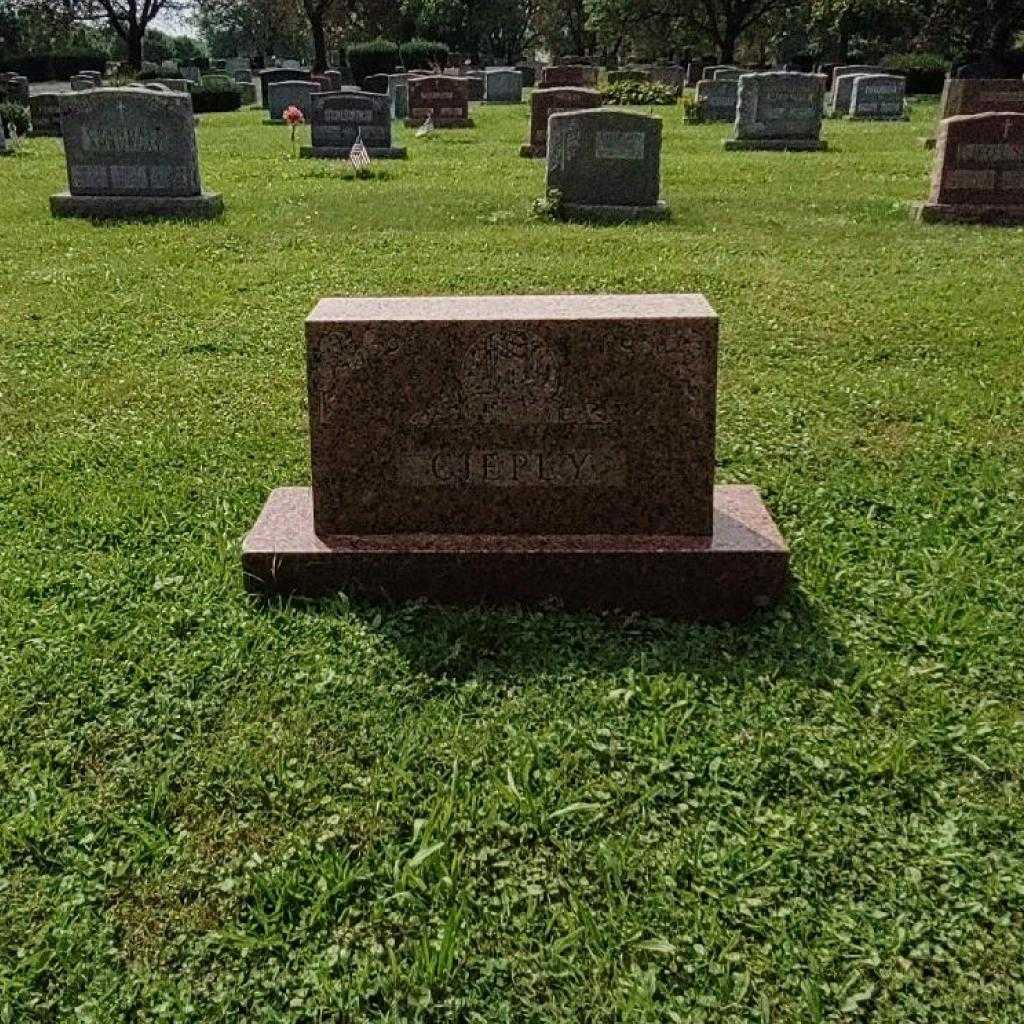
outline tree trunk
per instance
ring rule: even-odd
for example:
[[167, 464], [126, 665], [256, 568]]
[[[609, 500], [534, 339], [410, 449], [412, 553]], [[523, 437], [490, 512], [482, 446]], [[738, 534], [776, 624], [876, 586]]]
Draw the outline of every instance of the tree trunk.
[[309, 15], [310, 24], [313, 40], [314, 51], [313, 72], [321, 75], [328, 67], [327, 47], [324, 17], [322, 13], [316, 12]]
[[136, 22], [129, 22], [125, 39], [128, 64], [134, 71], [141, 71], [143, 58], [143, 43], [144, 31]]

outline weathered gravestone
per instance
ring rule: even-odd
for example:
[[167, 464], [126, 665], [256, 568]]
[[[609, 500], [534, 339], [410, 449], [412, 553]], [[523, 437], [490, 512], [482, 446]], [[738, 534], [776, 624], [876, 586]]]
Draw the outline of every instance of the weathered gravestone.
[[601, 107], [602, 95], [598, 90], [578, 88], [535, 89], [530, 98], [531, 112], [529, 134], [529, 141], [520, 148], [520, 156], [531, 158], [542, 158], [546, 155], [548, 119], [552, 113]]
[[195, 84], [197, 84], [201, 81], [202, 73], [201, 69], [197, 66], [191, 65], [181, 66], [180, 70], [182, 77]]
[[824, 79], [821, 75], [792, 72], [768, 72], [742, 75], [739, 80], [734, 137], [724, 142], [726, 150], [761, 150], [820, 151], [828, 147], [820, 138], [823, 113]]
[[311, 96], [318, 94], [313, 82], [300, 80], [292, 81], [272, 81], [268, 86], [268, 117], [263, 123], [268, 124], [282, 124], [284, 111], [293, 105], [301, 110], [305, 120], [309, 120], [311, 113]]
[[828, 110], [831, 117], [846, 117], [849, 113], [854, 81], [857, 75], [885, 74], [885, 69], [879, 66], [863, 65], [841, 65], [835, 67], [833, 72], [832, 89], [828, 102]]
[[202, 191], [201, 187], [191, 102], [186, 95], [126, 88], [94, 90], [78, 94], [65, 94], [60, 105], [70, 191], [50, 197], [50, 204], [53, 215], [95, 218], [123, 218], [145, 216], [184, 218], [210, 218], [223, 212], [221, 195]]
[[744, 73], [742, 69], [732, 66], [722, 66], [720, 67], [715, 67], [711, 69], [711, 78], [713, 81], [736, 80]]
[[363, 81], [363, 91], [371, 93], [384, 94], [388, 93], [389, 76], [386, 74], [376, 74], [365, 77]]
[[485, 95], [485, 77], [483, 73], [478, 71], [469, 71], [464, 75], [467, 86], [467, 95], [470, 102], [478, 102], [483, 100]]
[[680, 65], [654, 67], [649, 74], [652, 82], [666, 86], [680, 92], [686, 86], [686, 68]]
[[632, 112], [605, 108], [555, 113], [548, 118], [547, 164], [546, 187], [549, 193], [556, 191], [559, 196], [558, 214], [566, 219], [605, 222], [667, 219], [669, 208], [660, 198], [660, 161], [662, 122], [660, 118]]
[[0, 82], [0, 101], [14, 102], [26, 107], [30, 107], [30, 84], [28, 78], [13, 72]]
[[522, 83], [524, 88], [533, 88], [536, 84], [537, 79], [536, 68], [533, 64], [517, 64], [514, 69], [522, 75]]
[[391, 103], [389, 97], [373, 93], [353, 91], [334, 92], [312, 96], [311, 127], [311, 146], [301, 148], [300, 155], [304, 157], [331, 159], [347, 159], [357, 137], [361, 137], [371, 158], [401, 159], [407, 156], [405, 147], [393, 147], [391, 137]]
[[1024, 223], [1024, 113], [999, 113], [956, 116], [945, 120], [940, 126], [930, 198], [916, 208], [916, 214], [923, 222]]
[[33, 136], [61, 137], [61, 93], [53, 92], [41, 92], [31, 95], [29, 103]]
[[555, 65], [541, 69], [537, 84], [538, 88], [575, 87], [586, 87], [597, 84], [597, 77], [595, 73], [598, 69], [585, 65]]
[[739, 79], [725, 79], [711, 80], [703, 79], [697, 83], [695, 98], [697, 120], [707, 122], [734, 122], [736, 117]]
[[320, 302], [306, 324], [312, 486], [275, 489], [243, 544], [245, 583], [252, 592], [317, 597], [340, 590], [376, 598], [507, 604], [557, 600], [570, 609], [624, 609], [707, 620], [736, 620], [780, 598], [788, 577], [788, 550], [755, 487], [714, 485], [718, 316], [701, 295], [560, 296], [332, 299]]
[[704, 72], [704, 66], [702, 62], [698, 61], [692, 61], [687, 65], [686, 76], [686, 85], [689, 87], [695, 87], [698, 82], [703, 78]]
[[397, 119], [403, 119], [408, 116], [408, 86], [409, 74], [404, 72], [397, 72], [388, 75], [388, 88], [387, 93], [391, 102], [392, 116]]
[[522, 102], [523, 79], [521, 73], [513, 69], [492, 69], [485, 72], [485, 98], [488, 103], [508, 103], [517, 104]]
[[[940, 104], [939, 121], [955, 116], [991, 112], [1009, 112], [1024, 113], [1024, 79], [964, 79], [946, 78]], [[932, 137], [923, 140], [926, 148], [934, 148], [936, 139]]]
[[93, 77], [80, 74], [77, 74], [70, 77], [70, 87], [72, 91], [79, 92], [93, 89], [98, 87]]
[[350, 86], [354, 85], [354, 81], [350, 69], [346, 67], [341, 69], [330, 69], [323, 73], [330, 81], [330, 91], [337, 91], [343, 86]]
[[295, 71], [279, 67], [277, 68], [267, 68], [256, 73], [259, 86], [260, 103], [263, 108], [269, 110], [269, 89], [272, 84], [281, 82], [310, 81], [310, 72]]
[[907, 120], [905, 96], [906, 80], [902, 76], [884, 75], [859, 75], [855, 78], [851, 95], [849, 118], [857, 120]]
[[420, 78], [409, 78], [409, 114], [405, 121], [406, 127], [415, 127], [423, 124], [429, 117], [436, 128], [469, 128], [475, 126], [468, 113], [468, 87], [465, 78], [432, 75]]

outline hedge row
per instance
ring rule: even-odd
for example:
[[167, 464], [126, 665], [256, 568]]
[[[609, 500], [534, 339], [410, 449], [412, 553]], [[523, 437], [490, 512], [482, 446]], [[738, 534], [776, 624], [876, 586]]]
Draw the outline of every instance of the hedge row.
[[361, 86], [364, 80], [372, 75], [393, 73], [399, 65], [408, 69], [428, 67], [435, 65], [443, 66], [448, 57], [449, 49], [446, 44], [419, 39], [414, 39], [401, 44], [381, 38], [367, 42], [353, 44], [346, 48], [346, 59], [355, 82]]
[[0, 53], [0, 71], [16, 72], [27, 77], [32, 81], [66, 80], [79, 71], [88, 70], [104, 71], [109, 58], [106, 52], [86, 48], [69, 50], [57, 53], [37, 55]]

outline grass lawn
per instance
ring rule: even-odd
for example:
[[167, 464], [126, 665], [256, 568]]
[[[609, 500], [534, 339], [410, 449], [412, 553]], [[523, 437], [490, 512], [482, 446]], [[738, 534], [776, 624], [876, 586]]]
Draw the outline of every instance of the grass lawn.
[[[926, 196], [932, 157], [916, 141], [934, 126], [935, 104], [922, 104], [909, 124], [826, 123], [828, 154], [724, 153], [728, 125], [682, 127], [680, 110], [666, 111], [662, 191], [675, 213], [671, 224], [594, 229], [532, 219], [544, 165], [519, 158], [527, 108], [476, 108], [477, 128], [421, 140], [399, 127], [409, 160], [376, 164], [377, 180], [353, 181], [339, 164], [291, 159], [287, 130], [261, 126], [261, 112], [204, 116], [198, 132], [205, 186], [224, 193], [228, 213], [220, 223], [99, 225], [50, 219], [46, 197], [67, 187], [59, 142], [38, 139], [0, 167], [0, 864], [0, 1022], [670, 1021], [687, 1022], [1018, 1022], [1024, 1019], [1024, 558], [1023, 229], [916, 226], [904, 204]], [[739, 627], [701, 628], [659, 620], [350, 604], [260, 607], [241, 592], [239, 544], [273, 486], [308, 482], [303, 317], [323, 295], [704, 291], [722, 318], [717, 481], [759, 484], [793, 551], [794, 585], [783, 606]]]

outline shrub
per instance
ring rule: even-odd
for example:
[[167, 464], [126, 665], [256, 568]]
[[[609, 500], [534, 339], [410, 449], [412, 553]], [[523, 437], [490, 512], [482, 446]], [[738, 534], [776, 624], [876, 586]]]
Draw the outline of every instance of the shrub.
[[30, 113], [29, 109], [16, 102], [1, 102], [0, 107], [0, 123], [3, 127], [4, 134], [10, 137], [12, 127], [20, 137], [26, 136], [30, 128]]
[[407, 68], [430, 68], [436, 66], [442, 68], [446, 65], [448, 56], [450, 51], [448, 46], [444, 43], [415, 38], [401, 44], [400, 49], [401, 64]]
[[194, 113], [201, 113], [234, 111], [240, 109], [242, 102], [242, 90], [235, 84], [224, 85], [219, 82], [206, 80], [203, 84], [190, 88]]
[[946, 60], [941, 55], [926, 53], [908, 53], [891, 55], [883, 59], [880, 63], [888, 73], [903, 76], [906, 80], [906, 90], [908, 94], [938, 94], [942, 92], [948, 68]]
[[0, 71], [12, 71], [24, 75], [33, 81], [65, 80], [75, 73], [85, 70], [95, 70], [103, 72], [109, 57], [106, 51], [85, 47], [70, 47], [57, 51], [40, 54], [7, 54], [0, 58]]
[[361, 87], [364, 80], [373, 74], [391, 74], [399, 63], [399, 45], [382, 37], [368, 42], [352, 44], [346, 48], [346, 58], [356, 84]]
[[676, 88], [660, 83], [630, 80], [600, 85], [603, 103], [625, 105], [675, 105], [679, 94]]

